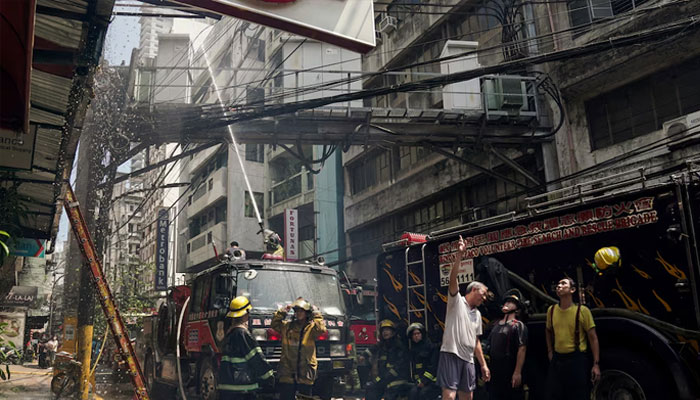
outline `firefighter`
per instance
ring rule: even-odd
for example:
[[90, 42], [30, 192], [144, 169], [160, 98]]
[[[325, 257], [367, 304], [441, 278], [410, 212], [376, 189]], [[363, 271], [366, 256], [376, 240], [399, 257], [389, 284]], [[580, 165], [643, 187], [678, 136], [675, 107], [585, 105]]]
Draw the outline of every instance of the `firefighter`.
[[[282, 350], [278, 370], [280, 400], [294, 400], [296, 393], [303, 395], [311, 396], [317, 370], [316, 349], [315, 343], [319, 336], [327, 331], [322, 315], [317, 309], [313, 308], [309, 302], [300, 297], [294, 303], [279, 310], [275, 313], [271, 324], [272, 329], [278, 332], [282, 339]], [[292, 309], [294, 310], [294, 318], [291, 322], [285, 320], [288, 312]]]
[[489, 335], [490, 361], [491, 379], [489, 385], [489, 399], [508, 400], [524, 399], [522, 372], [527, 349], [528, 333], [527, 326], [521, 321], [516, 318], [524, 313], [522, 293], [517, 289], [511, 289], [504, 294], [501, 310], [504, 315], [502, 319], [494, 324]]
[[396, 327], [393, 321], [389, 320], [383, 320], [380, 324], [380, 339], [373, 357], [373, 369], [376, 373], [375, 380], [368, 387], [366, 391], [366, 400], [377, 400], [381, 399], [390, 400], [394, 400], [401, 396], [406, 396], [411, 387], [410, 380], [410, 355], [400, 340], [396, 335]]
[[247, 400], [255, 398], [255, 394], [261, 386], [269, 386], [274, 385], [274, 371], [264, 358], [258, 343], [250, 334], [248, 328], [249, 311], [252, 307], [248, 299], [243, 296], [238, 296], [230, 302], [227, 318], [232, 318], [232, 324], [229, 330], [224, 347], [224, 355], [222, 356], [218, 387], [219, 396], [220, 400], [233, 399]]
[[409, 396], [409, 400], [429, 400], [438, 398], [441, 393], [441, 389], [436, 383], [436, 377], [439, 355], [439, 347], [433, 344], [426, 336], [426, 330], [422, 324], [418, 323], [413, 323], [408, 327], [406, 332], [410, 345], [411, 365], [414, 383], [411, 389]]

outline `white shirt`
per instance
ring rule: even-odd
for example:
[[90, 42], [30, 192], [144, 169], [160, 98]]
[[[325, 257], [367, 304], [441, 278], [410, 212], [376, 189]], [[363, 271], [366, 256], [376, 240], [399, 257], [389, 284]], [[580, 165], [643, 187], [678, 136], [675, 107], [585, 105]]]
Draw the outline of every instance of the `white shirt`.
[[465, 297], [458, 293], [455, 297], [449, 294], [446, 313], [445, 327], [442, 344], [440, 351], [454, 354], [467, 362], [474, 363], [473, 358], [474, 349], [476, 345], [477, 337], [482, 334], [482, 328], [481, 315], [477, 308], [471, 308], [467, 303]]

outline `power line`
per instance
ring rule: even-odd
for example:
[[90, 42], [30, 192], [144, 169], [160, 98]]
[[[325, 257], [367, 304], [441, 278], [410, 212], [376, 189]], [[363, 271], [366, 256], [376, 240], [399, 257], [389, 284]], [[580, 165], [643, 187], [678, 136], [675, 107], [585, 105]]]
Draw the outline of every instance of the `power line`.
[[[602, 18], [580, 26], [554, 31], [541, 35], [535, 37], [525, 38], [515, 43], [500, 44], [489, 48], [480, 49], [476, 52], [482, 51], [482, 56], [488, 50], [501, 50], [505, 47], [515, 44], [523, 44], [527, 45], [533, 41], [552, 36], [548, 41], [556, 41], [555, 35], [563, 33], [584, 31], [595, 25], [602, 25], [612, 23], [618, 20], [628, 18], [631, 14], [635, 14], [645, 12], [675, 4], [688, 2], [685, 0], [676, 0], [671, 3], [646, 7], [637, 7], [631, 12], [620, 14], [607, 18]], [[503, 27], [514, 26], [519, 26], [524, 24], [533, 23], [539, 19], [545, 19], [549, 16], [547, 16], [525, 20], [521, 23], [505, 24], [501, 24], [493, 28], [486, 29], [481, 31], [474, 31], [459, 35], [452, 36], [414, 44], [372, 55], [374, 56], [399, 52], [409, 48], [422, 46], [447, 40], [460, 38], [499, 29]], [[361, 57], [327, 64], [281, 75], [286, 76], [304, 72], [314, 71], [320, 68], [341, 64], [361, 59]], [[417, 64], [395, 67], [375, 72], [371, 72], [367, 74], [379, 75], [384, 72], [389, 71], [396, 71], [418, 65]], [[369, 75], [363, 75], [347, 80], [338, 81], [338, 85], [342, 85], [366, 78]], [[247, 83], [226, 87], [221, 87], [220, 90], [236, 87], [242, 87], [254, 82]], [[570, 9], [556, 14], [568, 14], [579, 9]], [[538, 45], [547, 44], [543, 42]]]
[[[215, 128], [233, 123], [266, 117], [291, 113], [299, 110], [315, 108], [334, 103], [347, 102], [382, 95], [441, 86], [456, 82], [465, 81], [486, 75], [495, 74], [527, 66], [574, 58], [592, 54], [605, 50], [643, 43], [659, 39], [665, 35], [670, 35], [681, 32], [686, 33], [698, 22], [695, 15], [677, 22], [654, 29], [622, 36], [602, 41], [593, 42], [573, 48], [553, 52], [466, 71], [443, 75], [439, 77], [385, 87], [361, 90], [351, 93], [332, 96], [277, 105], [267, 105], [259, 107], [262, 111], [239, 112], [235, 116], [213, 117], [202, 118], [202, 122], [208, 119], [208, 123], [187, 128]], [[452, 59], [456, 57], [450, 56], [442, 59]]]
[[[426, 65], [477, 54], [483, 55], [493, 51], [499, 51], [507, 46], [511, 46], [515, 44], [522, 44], [526, 45], [532, 41], [551, 36], [550, 40], [554, 40], [554, 36], [561, 33], [582, 31], [588, 29], [592, 25], [612, 23], [619, 19], [625, 19], [629, 17], [629, 13], [606, 19], [598, 20], [585, 25], [552, 32], [535, 37], [523, 39], [514, 43], [501, 44], [485, 48], [460, 53], [455, 55], [413, 64], [390, 68], [380, 72], [372, 72], [361, 74], [350, 79], [343, 79], [321, 84], [314, 84], [299, 88], [294, 88], [284, 93], [265, 99], [267, 101], [274, 99], [283, 99], [290, 96], [311, 91], [312, 93], [319, 90], [339, 85], [345, 85], [355, 81], [379, 75], [388, 72], [398, 71], [403, 69]], [[263, 104], [265, 101], [257, 101], [248, 103], [247, 108], [259, 109], [259, 104]], [[653, 8], [640, 8], [635, 12], [646, 12]], [[233, 105], [238, 106], [239, 110], [245, 110], [246, 106]], [[686, 0], [680, 0], [677, 2], [683, 2]], [[310, 67], [309, 71], [315, 69]], [[411, 90], [402, 90], [406, 92]], [[338, 102], [348, 101], [342, 100]]]

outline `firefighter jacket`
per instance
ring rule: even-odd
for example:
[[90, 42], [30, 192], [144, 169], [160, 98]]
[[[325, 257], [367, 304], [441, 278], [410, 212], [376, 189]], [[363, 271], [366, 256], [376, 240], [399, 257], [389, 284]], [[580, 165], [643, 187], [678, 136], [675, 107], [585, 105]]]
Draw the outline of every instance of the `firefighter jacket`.
[[422, 341], [418, 343], [411, 343], [411, 347], [410, 351], [411, 357], [411, 364], [414, 382], [419, 384], [422, 383], [425, 385], [432, 384], [436, 384], [437, 370], [439, 355], [439, 347], [435, 345], [428, 339], [424, 335]]
[[257, 390], [263, 382], [274, 383], [274, 371], [262, 355], [262, 351], [256, 340], [252, 337], [246, 328], [240, 326], [232, 328], [227, 338], [224, 349], [219, 375], [218, 390], [233, 393], [243, 393]]
[[316, 348], [315, 341], [319, 336], [327, 331], [324, 321], [320, 312], [314, 312], [313, 318], [308, 320], [303, 326], [299, 321], [285, 321], [287, 312], [283, 310], [278, 310], [272, 319], [271, 327], [280, 334], [282, 342], [282, 350], [278, 370], [280, 383], [298, 383], [312, 386], [315, 380], [318, 363], [316, 357]]
[[384, 386], [388, 389], [408, 383], [410, 380], [410, 355], [408, 351], [401, 342], [399, 338], [396, 336], [386, 341], [382, 340], [377, 346], [375, 355], [376, 373], [375, 384]]

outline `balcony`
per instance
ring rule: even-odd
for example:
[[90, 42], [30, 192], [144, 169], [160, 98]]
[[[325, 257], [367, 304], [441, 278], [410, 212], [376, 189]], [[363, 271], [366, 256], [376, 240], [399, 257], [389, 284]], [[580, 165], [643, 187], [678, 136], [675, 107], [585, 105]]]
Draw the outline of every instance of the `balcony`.
[[313, 190], [314, 188], [313, 175], [304, 169], [280, 182], [273, 183], [270, 193], [271, 195], [270, 201], [271, 205], [270, 215], [276, 215], [280, 213], [286, 208], [296, 208], [304, 204], [313, 202], [314, 198]]
[[227, 237], [226, 230], [226, 222], [220, 222], [191, 239], [186, 244], [188, 251], [186, 259], [186, 267], [188, 268], [203, 262], [212, 258], [215, 256], [213, 248], [211, 244], [213, 240], [217, 245], [217, 249], [220, 251], [224, 251]]
[[204, 150], [195, 154], [191, 161], [187, 165], [190, 172], [195, 171], [201, 167], [206, 162], [219, 150], [220, 146], [215, 146]]
[[219, 168], [206, 178], [206, 181], [200, 185], [196, 191], [192, 195], [192, 201], [188, 209], [188, 215], [193, 216], [197, 214], [206, 207], [225, 197], [227, 193], [227, 168]]

